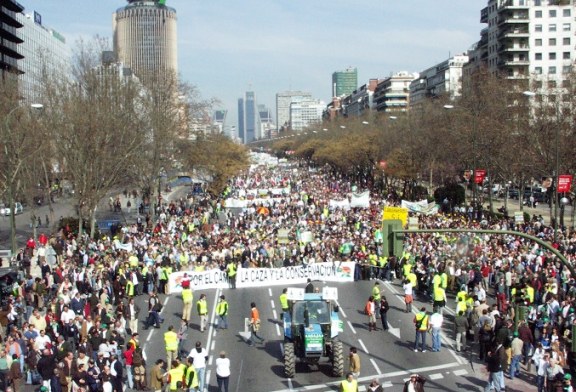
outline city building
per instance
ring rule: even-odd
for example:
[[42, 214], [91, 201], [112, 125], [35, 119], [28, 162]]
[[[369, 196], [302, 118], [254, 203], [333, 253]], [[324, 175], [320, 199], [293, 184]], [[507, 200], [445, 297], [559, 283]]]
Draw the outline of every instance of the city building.
[[395, 74], [380, 81], [379, 82], [374, 92], [373, 101], [373, 108], [380, 112], [404, 112], [409, 108], [410, 92], [410, 83], [420, 75], [402, 71]]
[[41, 92], [42, 74], [43, 70], [47, 70], [48, 72], [57, 71], [65, 75], [69, 74], [71, 62], [71, 53], [64, 37], [54, 29], [44, 26], [42, 22], [42, 16], [37, 12], [32, 13], [20, 13], [16, 14], [16, 18], [23, 27], [17, 31], [23, 42], [19, 46], [19, 50], [23, 57], [17, 60], [17, 66], [19, 70], [23, 72], [19, 77], [19, 86], [21, 94], [30, 102], [36, 102]]
[[113, 15], [113, 35], [114, 50], [119, 61], [132, 69], [141, 80], [144, 75], [160, 75], [168, 73], [178, 74], [177, 55], [177, 17], [176, 10], [165, 5], [165, 0], [128, 0], [128, 5], [120, 8]]
[[245, 93], [244, 97], [238, 100], [238, 137], [242, 143], [247, 144], [257, 139], [260, 127], [255, 95], [251, 90]]
[[373, 105], [374, 92], [379, 82], [379, 79], [370, 79], [368, 83], [363, 85], [342, 100], [345, 116], [358, 117], [362, 115], [366, 111], [371, 109]]
[[493, 72], [502, 72], [510, 78], [533, 80], [550, 80], [555, 84], [571, 71], [576, 53], [576, 9], [574, 0], [489, 0], [486, 7], [480, 11], [480, 21], [488, 25], [480, 33], [481, 38], [469, 53], [470, 61], [464, 68], [465, 77], [480, 67], [486, 67]]
[[353, 91], [357, 89], [358, 83], [358, 75], [357, 68], [350, 67], [342, 71], [337, 71], [332, 74], [332, 97], [340, 97], [350, 95]]
[[300, 91], [284, 91], [276, 94], [276, 117], [278, 129], [279, 132], [285, 130], [289, 129], [290, 125], [290, 107], [291, 103], [295, 100], [312, 99], [311, 94], [306, 92]]
[[276, 134], [276, 126], [274, 123], [272, 116], [272, 111], [263, 104], [259, 104], [258, 107], [259, 120], [260, 126], [258, 132], [257, 139], [270, 138]]
[[14, 0], [4, 0], [0, 2], [0, 69], [2, 73], [2, 79], [6, 78], [7, 74], [19, 74], [23, 72], [18, 67], [17, 61], [25, 57], [21, 54], [19, 46], [23, 41], [19, 36], [18, 30], [24, 26], [19, 22], [16, 15], [24, 10], [24, 7]]
[[290, 106], [290, 118], [291, 130], [299, 132], [310, 125], [322, 122], [323, 114], [326, 107], [325, 102], [314, 99], [299, 99], [293, 101]]
[[462, 71], [463, 67], [468, 61], [468, 56], [464, 54], [454, 56], [419, 73], [418, 77], [410, 83], [410, 108], [422, 104], [426, 99], [441, 96], [447, 94], [451, 100], [461, 95], [462, 81]]
[[216, 110], [214, 111], [212, 121], [215, 128], [218, 133], [224, 133], [224, 132], [226, 128], [226, 124], [227, 110], [223, 109], [219, 109], [221, 110]]

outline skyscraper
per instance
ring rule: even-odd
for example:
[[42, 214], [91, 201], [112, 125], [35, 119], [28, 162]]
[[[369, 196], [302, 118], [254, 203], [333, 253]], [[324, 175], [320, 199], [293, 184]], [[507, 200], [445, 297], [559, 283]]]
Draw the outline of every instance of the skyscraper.
[[176, 76], [178, 71], [177, 60], [177, 20], [176, 9], [165, 6], [165, 0], [128, 0], [128, 5], [117, 10], [113, 16], [114, 44], [114, 50], [119, 61], [131, 68], [137, 76], [141, 77], [146, 74], [157, 75], [171, 71]]
[[245, 93], [244, 97], [238, 99], [238, 137], [242, 143], [249, 143], [253, 141], [258, 137], [259, 127], [260, 127], [259, 114], [257, 108], [255, 96], [254, 92], [250, 91]]
[[350, 67], [342, 71], [337, 71], [332, 74], [332, 97], [339, 97], [349, 95], [355, 90], [357, 89], [358, 83], [358, 77], [357, 68]]
[[23, 11], [24, 7], [14, 0], [6, 0], [0, 2], [0, 70], [3, 79], [6, 72], [17, 74], [23, 72], [17, 68], [17, 60], [24, 58], [20, 52], [18, 46], [24, 41], [18, 35], [16, 30], [22, 27], [21, 23], [17, 21], [15, 14]]

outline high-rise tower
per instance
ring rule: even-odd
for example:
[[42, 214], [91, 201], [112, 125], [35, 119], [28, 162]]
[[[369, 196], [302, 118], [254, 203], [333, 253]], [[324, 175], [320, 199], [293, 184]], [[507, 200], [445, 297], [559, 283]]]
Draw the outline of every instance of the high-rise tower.
[[177, 62], [177, 20], [176, 9], [165, 6], [166, 0], [128, 0], [128, 5], [117, 10], [113, 16], [114, 42], [114, 50], [119, 61], [131, 68], [137, 76], [141, 77], [149, 74], [156, 75], [172, 71], [176, 76], [178, 71]]

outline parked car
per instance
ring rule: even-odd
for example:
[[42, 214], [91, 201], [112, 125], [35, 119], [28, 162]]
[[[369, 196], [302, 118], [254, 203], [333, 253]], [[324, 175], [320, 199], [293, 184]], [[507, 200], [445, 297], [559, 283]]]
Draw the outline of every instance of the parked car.
[[[4, 206], [0, 208], [0, 215], [4, 216], [8, 216], [11, 215], [11, 208], [8, 206]], [[15, 214], [17, 215], [22, 213], [23, 211], [23, 207], [21, 203], [20, 202], [16, 202], [14, 203], [15, 207]]]

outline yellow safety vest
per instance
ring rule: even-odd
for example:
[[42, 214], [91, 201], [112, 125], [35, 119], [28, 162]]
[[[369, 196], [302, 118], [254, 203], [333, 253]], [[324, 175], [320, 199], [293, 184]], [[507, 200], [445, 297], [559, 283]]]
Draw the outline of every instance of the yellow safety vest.
[[175, 368], [174, 368], [169, 371], [170, 379], [170, 389], [171, 391], [175, 391], [178, 389], [177, 384], [178, 382], [182, 382], [184, 378], [184, 373], [183, 369], [179, 366]]
[[448, 276], [444, 271], [441, 275], [441, 287], [444, 289], [446, 289], [448, 285]]
[[164, 334], [164, 338], [166, 347], [166, 351], [176, 351], [178, 347], [178, 336], [175, 332], [171, 331], [169, 331]]
[[349, 381], [347, 380], [342, 381], [341, 386], [342, 391], [345, 392], [357, 392], [358, 390], [358, 385], [357, 380], [353, 379], [351, 382], [347, 382]]
[[533, 287], [531, 286], [527, 286], [526, 288], [526, 292], [529, 298], [530, 303], [532, 304], [534, 301], [535, 291]]
[[[196, 371], [193, 365], [191, 365], [186, 368], [185, 374], [185, 378], [187, 385], [188, 388], [197, 388], [199, 383], [198, 382], [197, 372]], [[191, 373], [194, 373], [192, 380], [190, 380], [190, 377]]]
[[227, 267], [228, 275], [230, 278], [235, 276], [236, 274], [236, 266], [234, 262], [230, 262]]
[[408, 263], [407, 263], [403, 265], [403, 274], [406, 278], [409, 275], [412, 268], [412, 265]]
[[191, 289], [190, 288], [186, 288], [182, 290], [182, 299], [184, 303], [192, 303], [193, 301], [193, 293]]
[[417, 322], [420, 322], [418, 321], [423, 320], [421, 324], [420, 325], [419, 331], [426, 331], [428, 328], [428, 315], [425, 313], [418, 313], [415, 317]]
[[129, 263], [132, 268], [133, 266], [133, 268], [138, 266], [138, 259], [135, 255], [131, 255], [129, 258]]
[[417, 286], [417, 277], [415, 273], [411, 272], [407, 275], [407, 278], [410, 282], [415, 289]]
[[126, 295], [129, 296], [134, 296], [134, 285], [132, 281], [128, 279], [126, 285]]
[[465, 301], [460, 301], [457, 303], [456, 310], [456, 315], [458, 315], [460, 311], [466, 313], [467, 309], [467, 305]]
[[375, 301], [380, 301], [380, 291], [379, 287], [375, 285], [372, 289], [372, 295]]
[[434, 301], [444, 301], [445, 299], [445, 292], [443, 288], [441, 287], [438, 287], [434, 288]]
[[433, 285], [434, 289], [435, 289], [441, 285], [441, 279], [440, 275], [436, 274], [435, 273], [433, 280]]
[[223, 300], [217, 304], [217, 306], [216, 311], [219, 316], [227, 315], [228, 311], [228, 305], [227, 301]]
[[289, 308], [288, 297], [286, 293], [282, 293], [279, 298], [281, 305], [282, 310], [288, 310]]
[[200, 315], [204, 315], [208, 313], [206, 300], [199, 300], [197, 303], [197, 308], [198, 312]]

